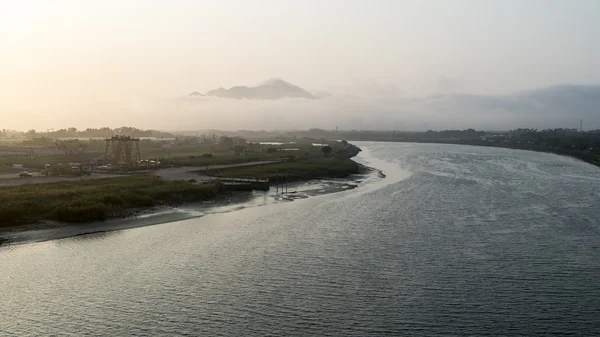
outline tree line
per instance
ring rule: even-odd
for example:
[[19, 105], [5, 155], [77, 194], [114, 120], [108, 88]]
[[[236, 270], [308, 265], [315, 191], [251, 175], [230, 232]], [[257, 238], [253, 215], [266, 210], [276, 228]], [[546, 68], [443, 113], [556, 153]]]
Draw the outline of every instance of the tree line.
[[169, 138], [174, 136], [170, 133], [156, 130], [144, 130], [133, 127], [125, 126], [113, 129], [108, 127], [94, 128], [89, 128], [82, 130], [72, 127], [55, 130], [51, 129], [44, 131], [40, 131], [32, 129], [24, 133], [23, 136], [29, 139], [44, 137], [53, 138], [79, 138], [110, 137], [116, 135], [125, 135], [135, 137], [148, 137]]

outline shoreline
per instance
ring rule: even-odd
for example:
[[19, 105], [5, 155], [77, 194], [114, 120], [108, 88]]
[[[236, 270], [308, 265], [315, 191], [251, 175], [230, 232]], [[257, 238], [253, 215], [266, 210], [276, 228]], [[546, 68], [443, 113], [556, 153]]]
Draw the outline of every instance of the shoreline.
[[[470, 146], [490, 148], [495, 148], [508, 149], [522, 151], [528, 151], [540, 153], [545, 153], [558, 155], [571, 158], [587, 163], [596, 167], [600, 167], [600, 161], [588, 160], [587, 159], [574, 154], [564, 153], [566, 152], [555, 150], [550, 150], [539, 148], [528, 147], [506, 146], [499, 145], [495, 143], [491, 144], [485, 143], [477, 143], [455, 142], [447, 141], [449, 142], [439, 141], [425, 141], [399, 140], [395, 141], [385, 140], [359, 140], [362, 142], [391, 143], [404, 143], [427, 144], [441, 144], [463, 146]], [[358, 141], [354, 139], [353, 141]]]
[[82, 224], [127, 217], [165, 206], [175, 206], [187, 203], [216, 200], [236, 192], [259, 190], [267, 191], [273, 186], [324, 178], [342, 178], [361, 172], [358, 163], [350, 159], [358, 154], [361, 150], [352, 144], [346, 144], [343, 149], [338, 149], [335, 156], [323, 155], [320, 151], [297, 158], [293, 156], [280, 161], [249, 162], [242, 164], [211, 166], [209, 172], [206, 167], [167, 167], [142, 174], [120, 175], [104, 179], [72, 179], [55, 182], [23, 184], [0, 187], [0, 231], [26, 228], [43, 228], [53, 221]]
[[357, 174], [352, 174], [345, 178], [321, 178], [289, 183], [287, 194], [275, 194], [275, 188], [271, 188], [267, 191], [231, 192], [225, 195], [221, 195], [209, 200], [197, 202], [166, 203], [148, 208], [132, 209], [120, 216], [112, 217], [106, 220], [83, 223], [73, 223], [53, 221], [42, 221], [38, 223], [0, 228], [0, 247], [41, 242], [79, 236], [89, 235], [162, 224], [199, 218], [207, 215], [232, 212], [238, 210], [251, 207], [258, 207], [304, 199], [352, 190], [362, 184], [367, 178], [376, 176], [379, 180], [386, 176], [379, 170], [360, 164], [365, 170]]

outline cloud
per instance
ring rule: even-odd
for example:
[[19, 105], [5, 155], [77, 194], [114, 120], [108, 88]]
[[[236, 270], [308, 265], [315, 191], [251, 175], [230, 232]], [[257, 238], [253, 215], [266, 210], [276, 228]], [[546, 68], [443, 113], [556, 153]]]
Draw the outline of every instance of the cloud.
[[543, 128], [566, 127], [579, 127], [579, 119], [583, 119], [585, 128], [590, 129], [600, 128], [600, 86], [585, 86], [563, 85], [502, 96], [493, 96], [462, 94], [439, 94], [423, 97], [411, 97], [399, 95], [391, 85], [389, 89], [343, 94], [335, 93], [317, 100], [295, 99], [267, 100], [238, 100], [201, 96], [196, 97], [184, 96], [173, 98], [143, 98], [101, 102], [90, 105], [73, 103], [67, 107], [69, 112], [65, 112], [65, 106], [48, 104], [44, 110], [14, 112], [23, 118], [15, 119], [20, 125], [7, 125], [2, 127], [22, 129], [35, 128], [41, 130], [74, 126], [78, 128], [106, 126], [117, 127], [125, 125], [166, 130], [239, 129], [297, 129], [320, 128], [402, 130], [453, 129], [473, 128], [491, 130], [503, 130], [522, 127]]
[[458, 88], [458, 81], [455, 79], [448, 77], [444, 76], [440, 76], [440, 77], [437, 82], [436, 88], [438, 93], [450, 93], [455, 92]]
[[504, 96], [491, 96], [460, 94], [441, 94], [418, 98], [395, 95], [381, 97], [376, 95], [359, 97], [351, 95], [339, 95], [331, 96], [315, 101], [292, 99], [266, 102], [262, 101], [235, 101], [224, 99], [204, 98], [187, 100], [177, 108], [180, 118], [190, 121], [185, 126], [200, 128], [209, 127], [228, 129], [304, 129], [313, 127], [355, 129], [399, 129], [420, 130], [424, 128], [439, 129], [462, 129], [471, 127], [481, 129], [506, 129], [522, 127], [548, 128], [553, 127], [576, 127], [580, 118], [584, 119], [589, 127], [600, 128], [600, 86], [560, 86], [550, 88]]

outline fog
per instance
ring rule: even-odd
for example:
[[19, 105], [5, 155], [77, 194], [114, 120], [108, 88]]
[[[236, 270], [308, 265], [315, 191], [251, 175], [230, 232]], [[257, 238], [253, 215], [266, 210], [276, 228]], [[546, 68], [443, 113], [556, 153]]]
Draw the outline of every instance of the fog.
[[[579, 128], [580, 119], [584, 120], [586, 129], [600, 128], [600, 86], [557, 86], [543, 89], [496, 96], [456, 94], [440, 94], [421, 97], [410, 97], [395, 95], [362, 97], [357, 95], [333, 95], [316, 100], [286, 99], [275, 101], [241, 100], [205, 97], [188, 97], [160, 102], [168, 109], [176, 112], [184, 122], [183, 126], [179, 121], [170, 121], [169, 128], [182, 129], [197, 124], [203, 128], [232, 129], [303, 129], [315, 127], [330, 129], [355, 129], [402, 130], [457, 129], [473, 128], [487, 130], [505, 130], [522, 127], [541, 128]], [[155, 114], [160, 115], [160, 108]]]
[[[318, 1], [314, 0], [296, 1], [150, 1], [0, 1], [0, 102], [1, 128], [41, 130], [74, 126], [78, 128], [128, 125], [166, 130], [227, 129], [270, 129], [325, 128], [417, 130], [454, 128], [505, 129], [520, 127], [578, 127], [581, 118], [586, 128], [600, 128], [599, 110], [600, 56], [600, 2], [594, 0], [564, 1], [521, 0], [491, 1]], [[222, 87], [253, 86], [276, 76], [313, 93], [318, 99], [241, 100], [211, 97], [188, 97], [192, 91], [203, 93]]]

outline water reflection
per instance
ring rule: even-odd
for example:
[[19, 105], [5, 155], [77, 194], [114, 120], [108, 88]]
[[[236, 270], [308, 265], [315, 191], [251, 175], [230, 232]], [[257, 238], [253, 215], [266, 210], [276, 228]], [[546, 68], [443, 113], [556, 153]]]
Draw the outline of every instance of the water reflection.
[[[375, 144], [363, 147], [388, 164], [369, 158], [371, 165], [386, 171], [387, 177], [348, 192], [252, 209], [253, 198], [243, 211], [229, 212], [240, 204], [226, 204], [211, 209], [224, 213], [179, 222], [0, 249], [0, 284], [2, 303], [0, 307], [0, 335], [19, 336], [66, 335], [70, 336], [103, 335], [276, 336], [466, 335], [485, 336], [573, 335], [600, 336], [600, 293], [597, 206], [600, 202], [600, 182], [571, 177], [596, 169], [580, 162], [566, 162], [563, 157], [521, 151], [418, 145]], [[264, 194], [256, 194], [256, 204], [274, 203], [271, 191], [266, 199]], [[405, 179], [394, 171], [394, 162], [412, 173]], [[207, 204], [192, 207], [199, 213], [208, 212]], [[328, 184], [318, 183], [306, 189], [326, 189]], [[178, 216], [192, 210], [178, 210]]]

